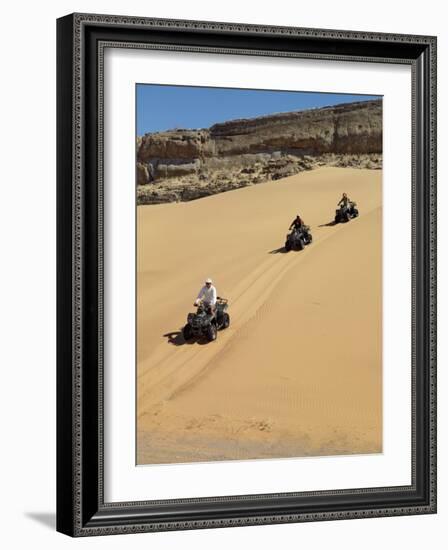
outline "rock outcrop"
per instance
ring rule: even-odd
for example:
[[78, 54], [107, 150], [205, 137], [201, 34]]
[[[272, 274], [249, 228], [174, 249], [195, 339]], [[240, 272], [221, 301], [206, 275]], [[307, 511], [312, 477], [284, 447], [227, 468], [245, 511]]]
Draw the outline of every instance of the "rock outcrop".
[[282, 113], [248, 119], [239, 119], [213, 125], [209, 129], [189, 130], [174, 130], [147, 134], [137, 138], [137, 194], [139, 204], [190, 200], [244, 186], [289, 176], [321, 165], [351, 166], [376, 169], [382, 166], [382, 100], [375, 100], [302, 111]]

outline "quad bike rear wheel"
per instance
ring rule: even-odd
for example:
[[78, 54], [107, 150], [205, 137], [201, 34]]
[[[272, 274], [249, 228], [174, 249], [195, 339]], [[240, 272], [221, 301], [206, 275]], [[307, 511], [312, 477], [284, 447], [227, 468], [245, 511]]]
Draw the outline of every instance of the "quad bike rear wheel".
[[223, 320], [222, 324], [221, 329], [225, 329], [229, 327], [230, 323], [230, 317], [228, 313], [224, 313], [223, 316]]

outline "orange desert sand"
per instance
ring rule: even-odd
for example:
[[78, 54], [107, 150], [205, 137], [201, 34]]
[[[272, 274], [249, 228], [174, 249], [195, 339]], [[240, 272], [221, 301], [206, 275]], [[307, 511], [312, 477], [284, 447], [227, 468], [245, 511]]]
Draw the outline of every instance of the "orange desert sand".
[[[369, 453], [382, 452], [382, 335], [381, 316], [382, 171], [326, 167], [276, 181], [227, 192], [190, 202], [137, 207], [137, 464]], [[219, 295], [228, 298], [231, 327], [219, 333], [217, 341], [211, 343], [185, 342], [180, 332], [205, 277], [212, 276]], [[311, 227], [314, 242], [302, 252], [281, 253], [288, 226], [298, 212]], [[358, 204], [360, 218], [331, 227], [336, 204], [344, 190]]]

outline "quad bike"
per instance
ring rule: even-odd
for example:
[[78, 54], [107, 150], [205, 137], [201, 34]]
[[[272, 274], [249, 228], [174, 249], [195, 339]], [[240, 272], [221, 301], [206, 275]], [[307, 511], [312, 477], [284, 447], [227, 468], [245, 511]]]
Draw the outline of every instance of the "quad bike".
[[356, 206], [356, 202], [349, 202], [348, 205], [341, 205], [341, 207], [336, 210], [335, 215], [335, 223], [341, 223], [339, 222], [345, 223], [358, 216], [359, 212]]
[[189, 341], [195, 338], [201, 338], [205, 337], [208, 342], [216, 340], [218, 334], [218, 330], [222, 330], [229, 327], [230, 323], [230, 317], [227, 312], [228, 306], [228, 300], [218, 297], [214, 308], [201, 301], [197, 306], [197, 311], [189, 313], [187, 317], [187, 323], [183, 329], [184, 340]]
[[288, 253], [291, 250], [303, 250], [304, 247], [312, 242], [312, 236], [307, 225], [303, 225], [298, 228], [293, 228], [291, 232], [287, 234], [285, 244], [285, 249]]

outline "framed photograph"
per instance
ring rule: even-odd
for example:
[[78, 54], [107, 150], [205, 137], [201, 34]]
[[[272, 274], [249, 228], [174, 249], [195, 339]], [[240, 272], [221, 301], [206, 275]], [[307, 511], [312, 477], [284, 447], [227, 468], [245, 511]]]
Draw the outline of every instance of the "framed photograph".
[[58, 219], [57, 530], [71, 536], [82, 536], [436, 513], [436, 37], [83, 14], [73, 14], [57, 20]]

